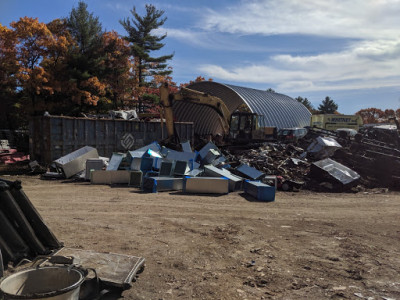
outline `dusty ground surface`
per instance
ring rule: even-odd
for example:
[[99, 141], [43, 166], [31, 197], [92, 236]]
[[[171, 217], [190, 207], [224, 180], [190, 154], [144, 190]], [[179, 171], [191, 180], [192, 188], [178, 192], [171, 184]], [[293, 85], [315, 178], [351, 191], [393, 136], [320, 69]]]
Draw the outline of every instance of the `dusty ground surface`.
[[95, 186], [85, 183], [40, 180], [36, 177], [6, 177], [6, 179], [21, 179], [25, 191], [55, 235], [67, 246], [106, 252], [112, 252], [144, 257], [147, 261], [145, 269], [131, 289], [123, 292], [123, 299], [400, 299], [400, 193], [321, 194], [308, 192], [290, 193], [277, 192], [275, 203], [249, 202], [240, 192], [223, 196], [185, 195], [176, 192], [152, 194], [144, 194], [134, 188], [102, 186]]

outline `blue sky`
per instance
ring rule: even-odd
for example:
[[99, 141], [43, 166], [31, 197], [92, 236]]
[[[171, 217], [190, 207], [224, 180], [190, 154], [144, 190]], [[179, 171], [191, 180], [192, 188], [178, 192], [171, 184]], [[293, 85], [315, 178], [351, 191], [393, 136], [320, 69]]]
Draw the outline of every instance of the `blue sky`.
[[[117, 31], [121, 36], [126, 34], [119, 22], [122, 18], [131, 17], [129, 10], [135, 5], [138, 12], [143, 14], [146, 2], [164, 10], [168, 19], [158, 33], [167, 33], [166, 45], [159, 54], [176, 53], [170, 64], [173, 68], [173, 78], [178, 84], [188, 82], [200, 75], [218, 82], [260, 89], [272, 88], [277, 92], [294, 97], [307, 97], [316, 108], [326, 96], [330, 96], [339, 106], [339, 113], [351, 114], [363, 108], [370, 107], [400, 109], [400, 0], [246, 0], [178, 0], [166, 1], [86, 0], [89, 10], [100, 19], [104, 29]], [[68, 15], [73, 6], [77, 6], [78, 0], [0, 0], [0, 23], [6, 26], [24, 16], [36, 17], [44, 23]]]

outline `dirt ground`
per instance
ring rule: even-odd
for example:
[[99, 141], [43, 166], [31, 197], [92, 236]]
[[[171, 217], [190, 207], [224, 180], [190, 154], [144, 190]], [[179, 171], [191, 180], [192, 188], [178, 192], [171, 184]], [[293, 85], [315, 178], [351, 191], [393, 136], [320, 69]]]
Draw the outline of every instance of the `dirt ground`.
[[122, 293], [124, 299], [400, 299], [400, 193], [372, 191], [355, 194], [326, 194], [303, 191], [296, 193], [277, 192], [275, 203], [254, 202], [239, 192], [221, 196], [187, 195], [176, 192], [145, 194], [134, 188], [102, 186], [96, 186], [81, 182], [43, 181], [36, 177], [3, 177], [10, 180], [18, 179], [22, 180], [24, 190], [55, 235], [68, 247], [141, 256], [146, 259], [146, 267], [131, 289]]

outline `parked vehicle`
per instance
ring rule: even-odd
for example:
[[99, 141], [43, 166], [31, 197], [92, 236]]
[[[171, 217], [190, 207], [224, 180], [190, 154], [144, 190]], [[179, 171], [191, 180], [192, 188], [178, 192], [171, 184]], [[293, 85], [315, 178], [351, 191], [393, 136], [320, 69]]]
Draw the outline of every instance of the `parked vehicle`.
[[283, 128], [285, 129], [281, 129], [278, 133], [278, 140], [285, 142], [296, 142], [300, 139], [304, 137], [307, 133], [307, 129], [305, 128]]
[[329, 114], [319, 114], [311, 116], [311, 122], [310, 126], [328, 130], [334, 131], [340, 128], [350, 128], [358, 131], [360, 127], [363, 123], [361, 116], [357, 115], [351, 115]]

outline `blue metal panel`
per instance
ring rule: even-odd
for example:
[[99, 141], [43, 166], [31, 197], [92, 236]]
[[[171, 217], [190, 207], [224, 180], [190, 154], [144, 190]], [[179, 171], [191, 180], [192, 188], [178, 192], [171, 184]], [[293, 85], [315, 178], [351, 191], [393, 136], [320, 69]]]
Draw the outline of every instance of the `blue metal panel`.
[[108, 171], [114, 170], [118, 170], [119, 167], [122, 161], [125, 156], [125, 154], [119, 153], [113, 153], [113, 154], [109, 163], [106, 169]]
[[264, 201], [271, 202], [275, 200], [275, 187], [270, 186], [260, 182], [246, 180], [244, 185], [244, 189], [245, 193], [250, 195], [255, 198], [259, 201]]
[[264, 174], [264, 173], [248, 165], [244, 164], [243, 164], [236, 168], [236, 169], [240, 174], [247, 178], [254, 180], [260, 179]]

